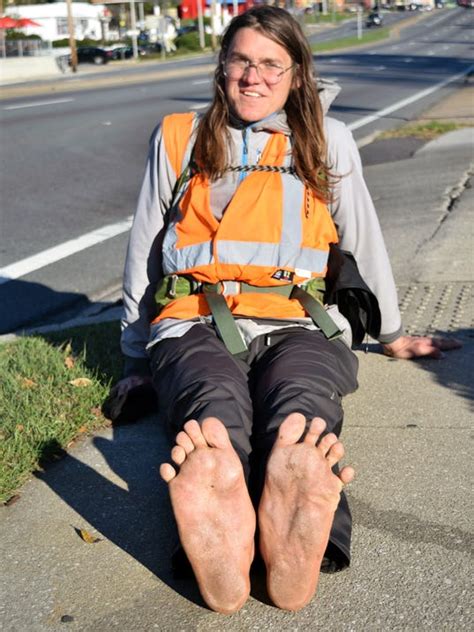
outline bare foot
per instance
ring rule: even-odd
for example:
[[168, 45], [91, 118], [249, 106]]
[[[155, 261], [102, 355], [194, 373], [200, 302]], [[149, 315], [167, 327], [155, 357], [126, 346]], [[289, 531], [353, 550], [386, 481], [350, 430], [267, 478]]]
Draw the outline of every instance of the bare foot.
[[337, 477], [330, 469], [344, 456], [344, 448], [334, 434], [328, 434], [318, 441], [326, 423], [320, 418], [313, 419], [303, 442], [297, 443], [305, 431], [305, 418], [299, 412], [288, 416], [282, 424], [268, 462], [264, 488], [258, 511], [260, 534], [260, 549], [267, 568], [267, 587], [269, 595], [276, 606], [294, 612], [309, 603], [316, 590], [322, 560], [327, 544], [335, 512], [343, 485], [354, 478], [354, 470], [349, 467], [343, 468]]
[[177, 435], [176, 444], [171, 454], [173, 460], [179, 467], [179, 474], [171, 464], [161, 464], [160, 474], [169, 485], [171, 500], [181, 542], [194, 571], [202, 596], [210, 608], [218, 612], [230, 614], [239, 610], [248, 598], [250, 590], [249, 570], [254, 554], [254, 539], [256, 524], [256, 517], [248, 492], [241, 463], [231, 444], [227, 431], [222, 423], [216, 418], [206, 418], [200, 427], [197, 421], [191, 420], [184, 425], [184, 430]]

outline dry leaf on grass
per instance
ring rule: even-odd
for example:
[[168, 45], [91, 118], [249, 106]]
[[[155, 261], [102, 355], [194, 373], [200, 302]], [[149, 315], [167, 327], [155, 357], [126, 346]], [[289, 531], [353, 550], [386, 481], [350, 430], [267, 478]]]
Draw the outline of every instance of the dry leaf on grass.
[[69, 381], [69, 385], [70, 384], [76, 387], [84, 387], [88, 386], [92, 384], [92, 380], [88, 378], [84, 377], [80, 377]]
[[64, 363], [66, 367], [66, 368], [71, 369], [75, 366], [75, 361], [73, 357], [72, 356], [68, 356], [64, 358]]
[[99, 538], [91, 534], [91, 533], [84, 529], [79, 529], [75, 528], [76, 532], [83, 541], [88, 544], [94, 544], [101, 541], [101, 538]]
[[98, 418], [102, 417], [102, 412], [100, 408], [96, 407], [92, 407], [90, 411], [94, 416]]
[[33, 388], [37, 386], [37, 383], [29, 378], [22, 377], [21, 376], [20, 381], [22, 388]]

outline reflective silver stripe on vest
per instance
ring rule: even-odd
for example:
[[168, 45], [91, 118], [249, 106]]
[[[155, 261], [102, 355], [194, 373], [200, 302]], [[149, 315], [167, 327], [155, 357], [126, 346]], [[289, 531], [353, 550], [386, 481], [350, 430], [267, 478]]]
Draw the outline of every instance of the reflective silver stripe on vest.
[[165, 275], [168, 275], [200, 266], [208, 265], [214, 262], [212, 251], [212, 243], [210, 241], [177, 249], [174, 245], [176, 241], [176, 231], [168, 229], [163, 245], [163, 257], [162, 266]]
[[[304, 184], [292, 175], [278, 174], [282, 181], [283, 194], [282, 207], [283, 213], [281, 239], [280, 243], [249, 241], [220, 240], [217, 233], [216, 252], [218, 263], [233, 265], [251, 265], [255, 266], [299, 269], [321, 274], [327, 264], [328, 252], [321, 250], [300, 246], [303, 239], [301, 210], [304, 202]], [[163, 270], [166, 275], [214, 263], [212, 242], [205, 242], [181, 248], [176, 248], [177, 240], [176, 223], [179, 222], [181, 213], [177, 208], [175, 217], [168, 225], [163, 244]]]

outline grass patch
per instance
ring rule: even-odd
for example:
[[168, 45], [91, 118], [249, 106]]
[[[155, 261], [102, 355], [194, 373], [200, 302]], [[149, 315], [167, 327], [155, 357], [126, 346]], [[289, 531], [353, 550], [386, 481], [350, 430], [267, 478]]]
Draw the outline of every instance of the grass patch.
[[390, 28], [380, 28], [382, 29], [372, 30], [369, 32], [365, 31], [361, 39], [358, 39], [356, 35], [350, 37], [337, 39], [332, 41], [313, 44], [311, 47], [312, 52], [318, 53], [319, 52], [329, 51], [341, 48], [343, 48], [364, 45], [364, 44], [371, 43], [385, 39], [390, 36]]
[[448, 132], [467, 127], [472, 127], [472, 125], [447, 121], [431, 121], [429, 122], [423, 122], [407, 125], [400, 128], [383, 132], [376, 139], [404, 138], [407, 137], [414, 137], [427, 140], [431, 140]]
[[108, 423], [101, 413], [100, 407], [108, 392], [111, 382], [120, 377], [122, 364], [119, 346], [119, 323], [107, 323], [101, 325], [78, 328], [41, 336], [24, 337], [13, 342], [0, 345], [0, 373], [1, 377], [0, 400], [0, 502], [7, 501], [42, 461], [50, 459], [75, 438]]

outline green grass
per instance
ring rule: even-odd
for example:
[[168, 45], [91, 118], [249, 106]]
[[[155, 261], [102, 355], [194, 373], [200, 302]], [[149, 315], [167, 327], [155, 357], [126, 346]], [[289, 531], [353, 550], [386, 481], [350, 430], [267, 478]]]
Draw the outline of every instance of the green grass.
[[334, 13], [323, 14], [316, 12], [312, 14], [305, 14], [303, 20], [304, 24], [308, 25], [317, 24], [338, 23], [355, 17], [357, 15], [354, 13]]
[[400, 128], [384, 132], [379, 135], [378, 139], [400, 138], [409, 137], [414, 137], [422, 139], [430, 140], [448, 132], [467, 127], [473, 127], [469, 124], [464, 124], [448, 121], [430, 121], [406, 125]]
[[315, 53], [329, 51], [337, 49], [358, 46], [382, 40], [388, 38], [390, 35], [390, 28], [382, 28], [376, 30], [364, 31], [362, 38], [358, 40], [357, 36], [353, 36], [325, 42], [313, 44], [310, 49]]
[[[108, 423], [99, 409], [108, 392], [111, 382], [117, 380], [121, 373], [121, 359], [119, 347], [119, 323], [108, 323], [101, 325], [73, 329], [44, 336], [33, 336], [21, 338], [13, 342], [0, 345], [0, 502], [5, 502], [16, 492], [31, 472], [38, 468], [42, 462], [54, 457], [75, 438]], [[80, 382], [70, 383], [81, 378], [86, 378]]]

